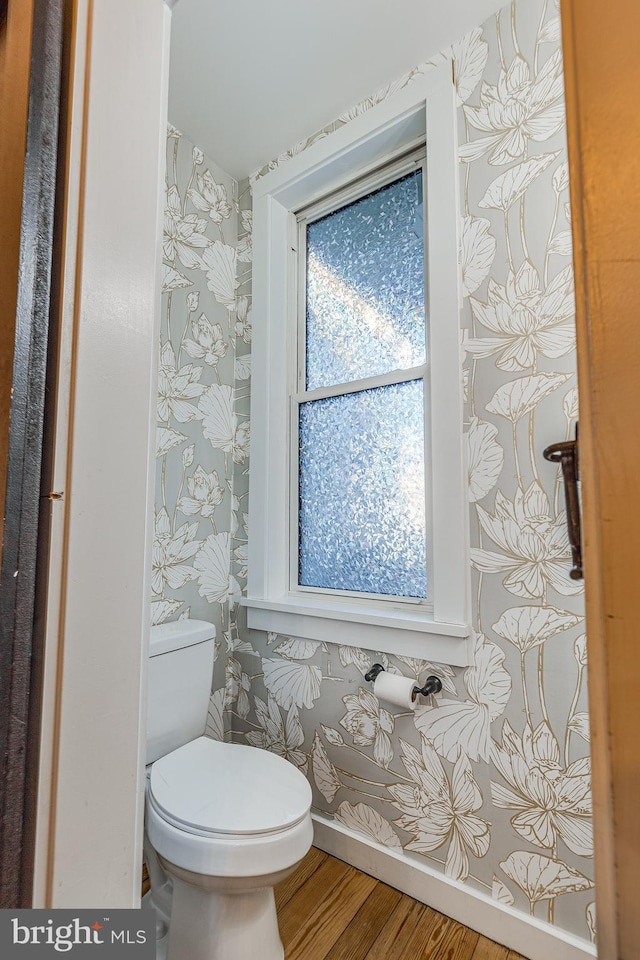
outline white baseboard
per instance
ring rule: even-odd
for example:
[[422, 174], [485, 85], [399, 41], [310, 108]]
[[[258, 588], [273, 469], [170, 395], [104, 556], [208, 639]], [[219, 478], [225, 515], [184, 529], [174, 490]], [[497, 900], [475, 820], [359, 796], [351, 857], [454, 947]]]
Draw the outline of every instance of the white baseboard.
[[339, 823], [314, 813], [314, 845], [391, 886], [531, 960], [591, 960], [598, 955], [595, 946], [588, 942], [496, 901], [468, 886], [450, 879], [426, 865], [407, 857], [353, 832]]

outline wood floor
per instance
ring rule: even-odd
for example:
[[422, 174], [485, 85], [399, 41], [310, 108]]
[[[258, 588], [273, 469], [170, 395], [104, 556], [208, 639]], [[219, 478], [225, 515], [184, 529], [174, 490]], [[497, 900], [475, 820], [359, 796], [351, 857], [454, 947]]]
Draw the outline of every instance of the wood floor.
[[520, 956], [371, 877], [313, 847], [306, 858], [292, 875], [276, 887], [276, 902], [281, 936], [285, 947], [286, 960], [421, 960], [524, 960]]

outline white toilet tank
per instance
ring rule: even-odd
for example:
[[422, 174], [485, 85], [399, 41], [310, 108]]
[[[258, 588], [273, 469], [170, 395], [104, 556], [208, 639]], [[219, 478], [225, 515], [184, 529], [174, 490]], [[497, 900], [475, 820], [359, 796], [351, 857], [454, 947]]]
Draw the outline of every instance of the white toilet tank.
[[195, 620], [181, 620], [151, 627], [147, 724], [147, 747], [146, 764], [151, 763], [182, 745], [202, 735], [205, 731], [213, 674], [215, 627], [207, 622]]

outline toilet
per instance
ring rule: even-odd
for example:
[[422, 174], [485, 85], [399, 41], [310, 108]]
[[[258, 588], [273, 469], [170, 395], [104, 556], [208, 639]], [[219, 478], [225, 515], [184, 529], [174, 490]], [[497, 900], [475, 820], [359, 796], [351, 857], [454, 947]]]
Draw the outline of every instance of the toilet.
[[213, 670], [215, 627], [198, 620], [183, 620], [151, 627], [145, 825], [145, 856], [152, 887], [144, 903], [155, 908], [157, 916], [158, 956], [173, 960], [247, 960], [257, 952], [263, 960], [283, 960], [284, 954], [277, 923], [273, 887], [295, 868], [311, 847], [313, 833], [310, 813], [311, 789], [305, 777], [293, 765], [277, 755], [249, 746], [219, 742], [204, 736]]

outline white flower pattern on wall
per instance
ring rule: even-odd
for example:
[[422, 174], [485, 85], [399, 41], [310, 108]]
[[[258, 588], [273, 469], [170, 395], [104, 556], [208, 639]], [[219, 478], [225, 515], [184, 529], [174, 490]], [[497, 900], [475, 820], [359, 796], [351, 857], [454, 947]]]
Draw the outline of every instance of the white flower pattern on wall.
[[[252, 242], [250, 182], [236, 185], [174, 131], [169, 133], [165, 295], [163, 385], [159, 401], [157, 565], [154, 574], [154, 620], [192, 613], [214, 621], [227, 656], [217, 659], [208, 733], [272, 750], [306, 771], [313, 786], [315, 811], [408, 858], [417, 858], [495, 899], [591, 940], [596, 935], [592, 883], [585, 647], [581, 587], [567, 577], [570, 561], [558, 471], [540, 460], [542, 447], [573, 432], [577, 415], [568, 190], [558, 15], [547, 0], [516, 0], [480, 28], [372, 96], [268, 165], [272, 169], [395, 93], [438, 62], [453, 57], [459, 109], [461, 168], [461, 253], [464, 305], [461, 336], [468, 447], [474, 658], [466, 670], [354, 648], [248, 631], [236, 600], [246, 578]], [[420, 681], [434, 671], [443, 678], [444, 692], [437, 705], [407, 712], [378, 702], [362, 678], [373, 661]]]
[[515, 882], [525, 894], [529, 900], [532, 915], [536, 903], [546, 900], [550, 903], [557, 897], [565, 894], [587, 890], [593, 887], [593, 881], [574, 869], [552, 858], [525, 851], [514, 851], [500, 866], [507, 876]]
[[198, 524], [183, 524], [174, 531], [167, 511], [163, 506], [156, 514], [153, 548], [153, 561], [152, 590], [154, 594], [162, 594], [166, 585], [174, 590], [180, 588], [197, 575], [192, 567], [184, 562], [193, 557], [200, 547], [200, 542], [196, 540]]
[[227, 199], [227, 194], [224, 185], [216, 183], [210, 171], [206, 170], [202, 175], [197, 174], [198, 190], [191, 188], [187, 191], [188, 198], [198, 210], [205, 212], [214, 223], [219, 224], [231, 214], [232, 208]]
[[203, 359], [209, 366], [216, 366], [219, 360], [223, 358], [227, 351], [228, 345], [223, 338], [222, 328], [220, 324], [211, 324], [203, 312], [199, 318], [191, 322], [193, 339], [188, 338], [184, 340], [183, 349], [194, 359]]
[[254, 707], [257, 720], [262, 730], [249, 732], [245, 738], [250, 745], [271, 751], [285, 758], [306, 773], [308, 764], [308, 759], [306, 753], [300, 749], [304, 742], [304, 735], [297, 708], [293, 705], [288, 712], [285, 721], [274, 699], [269, 695], [266, 703], [257, 696], [254, 700]]
[[[204, 158], [203, 152], [170, 126], [167, 143], [167, 182], [163, 245], [163, 302], [157, 410], [158, 415], [156, 519], [152, 579], [152, 621], [157, 624], [176, 616], [200, 617], [216, 624], [218, 643], [225, 638], [229, 651], [239, 644], [233, 598], [240, 594], [241, 584], [231, 571], [232, 552], [242, 548], [235, 540], [238, 513], [246, 509], [246, 496], [232, 495], [234, 449], [246, 450], [249, 415], [235, 403], [234, 384], [237, 353], [237, 325], [247, 318], [248, 296], [237, 298], [236, 249], [238, 242], [239, 206], [236, 183]], [[220, 657], [216, 662], [208, 728], [213, 735], [229, 735], [231, 705], [240, 703], [244, 716], [248, 711], [248, 678], [240, 670], [237, 690], [228, 681], [232, 671]], [[246, 578], [246, 565], [241, 575], [242, 584]], [[240, 355], [246, 348], [241, 339]]]
[[394, 719], [392, 714], [381, 706], [376, 696], [368, 690], [360, 688], [357, 695], [348, 695], [342, 698], [347, 711], [340, 721], [340, 725], [351, 734], [354, 743], [363, 746], [373, 745], [373, 756], [376, 762], [387, 768], [393, 757], [393, 749], [390, 737], [394, 729]]
[[191, 477], [187, 478], [187, 485], [189, 496], [183, 496], [178, 499], [177, 504], [178, 509], [186, 515], [191, 516], [199, 513], [204, 518], [209, 518], [213, 520], [215, 509], [222, 501], [225, 493], [219, 482], [218, 473], [214, 469], [209, 475], [199, 464]]
[[491, 514], [480, 506], [475, 507], [482, 529], [505, 554], [498, 554], [482, 549], [472, 549], [472, 562], [477, 569], [485, 573], [508, 573], [503, 582], [506, 589], [517, 596], [534, 599], [544, 598], [549, 585], [564, 596], [580, 593], [583, 586], [569, 578], [570, 552], [565, 516], [562, 512], [551, 517], [548, 497], [535, 481], [525, 492], [519, 487], [513, 503], [498, 491], [495, 501], [495, 513]]
[[490, 843], [490, 824], [474, 814], [484, 805], [482, 795], [474, 778], [470, 762], [461, 746], [458, 750], [450, 782], [437, 754], [426, 738], [421, 738], [421, 751], [401, 739], [402, 761], [412, 782], [391, 784], [387, 789], [394, 799], [394, 804], [403, 814], [394, 822], [414, 837], [405, 847], [420, 853], [432, 852], [448, 842], [445, 873], [454, 880], [465, 880], [469, 872], [468, 848], [479, 858], [487, 853]]
[[489, 152], [488, 163], [495, 165], [505, 165], [523, 156], [530, 141], [548, 141], [565, 123], [564, 93], [561, 56], [560, 50], [556, 50], [532, 79], [530, 66], [518, 51], [508, 68], [502, 66], [496, 86], [483, 81], [480, 90], [480, 105], [476, 107], [467, 104], [463, 108], [465, 116], [471, 127], [488, 135], [483, 138], [471, 140], [460, 148], [460, 158], [468, 162], [478, 160]]
[[215, 239], [205, 250], [200, 261], [201, 268], [206, 271], [207, 287], [214, 295], [217, 301], [226, 306], [229, 311], [234, 310], [236, 305], [236, 290], [238, 283], [236, 275], [236, 248]]
[[538, 353], [554, 359], [569, 353], [575, 346], [573, 279], [572, 267], [568, 266], [550, 282], [546, 290], [541, 291], [538, 272], [529, 261], [525, 261], [515, 276], [510, 272], [505, 286], [490, 279], [488, 286], [488, 300], [486, 304], [471, 298], [471, 307], [476, 321], [498, 336], [465, 341], [465, 348], [477, 357], [486, 357], [497, 353], [496, 366], [507, 371], [521, 371], [533, 367]]
[[415, 713], [415, 727], [432, 743], [439, 754], [450, 761], [454, 761], [460, 748], [474, 761], [488, 761], [490, 750], [490, 724], [503, 713], [511, 695], [511, 677], [503, 666], [505, 655], [499, 647], [478, 634], [473, 641], [473, 664], [464, 671], [464, 684], [467, 696], [466, 701], [441, 699], [436, 709], [429, 707], [418, 708]]
[[364, 803], [352, 804], [344, 800], [337, 809], [334, 816], [336, 821], [378, 843], [401, 852], [402, 847], [398, 836], [387, 821], [372, 807]]
[[171, 342], [167, 341], [162, 347], [158, 375], [158, 397], [157, 404], [158, 420], [166, 421], [169, 426], [172, 418], [181, 423], [186, 423], [200, 416], [199, 411], [190, 401], [201, 396], [205, 387], [199, 383], [203, 370], [199, 367], [195, 367], [190, 363], [178, 368], [175, 353]]
[[176, 185], [172, 185], [167, 191], [167, 204], [165, 212], [165, 219], [163, 243], [163, 253], [165, 261], [173, 262], [178, 258], [183, 266], [192, 269], [199, 265], [199, 257], [196, 250], [207, 246], [210, 241], [204, 234], [207, 226], [206, 220], [198, 217], [194, 214], [184, 215], [180, 195]]
[[517, 812], [511, 819], [512, 827], [531, 844], [556, 850], [560, 838], [573, 853], [589, 858], [593, 853], [590, 788], [590, 763], [587, 757], [579, 759], [563, 770], [561, 766], [559, 744], [547, 723], [543, 722], [534, 730], [527, 726], [522, 737], [518, 736], [506, 720], [502, 732], [502, 742], [493, 744], [491, 760], [509, 786], [495, 782], [491, 784], [493, 802], [497, 806]]
[[496, 426], [473, 416], [470, 420], [467, 433], [468, 455], [468, 493], [470, 502], [476, 502], [483, 499], [494, 487], [500, 475], [504, 462], [504, 450], [497, 439], [498, 431]]
[[461, 263], [463, 296], [468, 296], [476, 290], [488, 276], [495, 256], [497, 245], [495, 237], [491, 235], [490, 230], [491, 225], [489, 220], [483, 218], [467, 216], [462, 219], [461, 234]]

